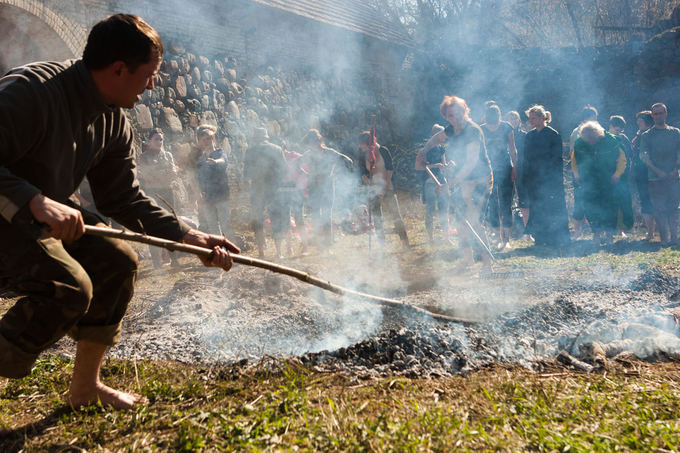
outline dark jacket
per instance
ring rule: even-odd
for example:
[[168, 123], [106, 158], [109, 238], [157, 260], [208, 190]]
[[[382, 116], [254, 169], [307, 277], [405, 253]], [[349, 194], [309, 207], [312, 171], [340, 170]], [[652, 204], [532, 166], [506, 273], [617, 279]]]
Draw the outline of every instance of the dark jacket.
[[82, 61], [50, 62], [35, 63], [14, 69], [0, 80], [0, 229], [32, 222], [27, 203], [38, 193], [65, 204], [87, 175], [96, 206], [100, 213], [112, 218], [129, 229], [163, 237], [172, 240], [179, 240], [189, 228], [157, 205], [141, 191], [137, 180], [132, 129], [121, 108], [108, 107], [102, 100], [88, 70]]

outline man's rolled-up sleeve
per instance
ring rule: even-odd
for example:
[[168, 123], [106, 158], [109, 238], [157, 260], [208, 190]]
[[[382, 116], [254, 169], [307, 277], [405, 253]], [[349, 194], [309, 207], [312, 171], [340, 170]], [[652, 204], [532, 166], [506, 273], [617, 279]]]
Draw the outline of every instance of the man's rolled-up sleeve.
[[130, 230], [171, 240], [179, 241], [190, 228], [187, 224], [176, 218], [170, 213], [156, 204], [153, 200], [146, 196], [140, 188], [136, 175], [136, 167], [134, 155], [132, 148], [132, 135], [126, 124], [122, 141], [111, 145], [93, 167], [87, 173], [96, 207], [104, 215], [112, 218]]

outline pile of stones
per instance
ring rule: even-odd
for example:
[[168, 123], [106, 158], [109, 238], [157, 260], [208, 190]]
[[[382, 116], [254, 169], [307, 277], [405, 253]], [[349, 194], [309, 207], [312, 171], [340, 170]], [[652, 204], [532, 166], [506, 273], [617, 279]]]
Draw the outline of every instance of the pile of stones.
[[172, 46], [161, 65], [155, 89], [145, 92], [141, 101], [130, 113], [135, 127], [142, 138], [153, 128], [161, 128], [176, 146], [172, 150], [181, 165], [182, 158], [189, 155], [188, 144], [193, 142], [195, 128], [201, 124], [210, 124], [217, 127], [221, 138], [229, 138], [222, 145], [228, 153], [233, 152], [237, 163], [241, 159], [254, 128], [265, 127], [274, 140], [296, 141], [311, 128], [319, 128], [334, 141], [345, 140], [359, 129], [359, 120], [354, 117], [357, 110], [374, 103], [372, 98], [347, 81], [333, 76], [324, 76], [308, 71], [284, 71], [270, 67], [249, 73], [234, 57], [210, 58], [188, 52], [180, 47]]

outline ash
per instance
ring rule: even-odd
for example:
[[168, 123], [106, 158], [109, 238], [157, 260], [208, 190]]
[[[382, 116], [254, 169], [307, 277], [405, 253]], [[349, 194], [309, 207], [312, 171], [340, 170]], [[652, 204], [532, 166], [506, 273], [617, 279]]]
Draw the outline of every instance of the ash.
[[[240, 268], [226, 274], [207, 273], [177, 282], [166, 295], [136, 315], [129, 323], [124, 341], [110, 350], [113, 357], [168, 359], [194, 363], [233, 363], [245, 360], [254, 365], [269, 357], [296, 358], [318, 370], [341, 372], [364, 377], [391, 375], [414, 377], [438, 377], [467, 372], [491, 363], [517, 364], [535, 369], [557, 357], [570, 357], [569, 364], [589, 371], [605, 365], [609, 359], [625, 356], [651, 361], [680, 357], [680, 338], [674, 310], [680, 303], [674, 301], [680, 282], [656, 268], [621, 277], [606, 275], [583, 282], [577, 276], [573, 278], [537, 276], [522, 282], [499, 282], [489, 286], [473, 279], [453, 285], [434, 284], [432, 288], [404, 295], [401, 300], [426, 307], [437, 307], [456, 316], [476, 314], [484, 319], [471, 326], [440, 322], [428, 317], [337, 297], [292, 279], [253, 269]], [[324, 270], [317, 267], [308, 271], [318, 274]], [[215, 275], [224, 276], [216, 282]]]
[[578, 365], [581, 358], [589, 371], [605, 364], [604, 359], [622, 357], [653, 361], [680, 357], [680, 334], [673, 309], [680, 304], [670, 301], [678, 287], [678, 280], [654, 269], [642, 274], [622, 288], [613, 287], [611, 282], [597, 282], [587, 285], [571, 282], [571, 287], [544, 296], [534, 305], [511, 312], [504, 313], [473, 327], [466, 327], [430, 322], [420, 322], [398, 330], [392, 329], [377, 336], [339, 350], [307, 354], [301, 357], [302, 361], [328, 371], [350, 371], [367, 376], [388, 375], [403, 375], [409, 377], [435, 377], [467, 372], [491, 363], [519, 364], [533, 369], [561, 354], [574, 358], [570, 365]]

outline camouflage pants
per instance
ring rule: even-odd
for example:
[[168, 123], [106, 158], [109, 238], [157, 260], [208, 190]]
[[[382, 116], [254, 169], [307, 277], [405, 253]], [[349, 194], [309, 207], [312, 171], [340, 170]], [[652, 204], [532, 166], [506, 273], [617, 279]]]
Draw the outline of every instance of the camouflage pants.
[[[5, 224], [0, 226], [0, 275], [4, 284], [23, 297], [0, 318], [0, 376], [15, 378], [28, 375], [39, 354], [67, 334], [75, 340], [84, 340], [111, 346], [119, 340], [122, 319], [132, 295], [137, 271], [137, 256], [129, 245], [119, 240], [86, 235], [69, 245], [52, 238], [37, 239], [26, 230]], [[98, 223], [97, 217], [85, 215], [87, 224]]]

